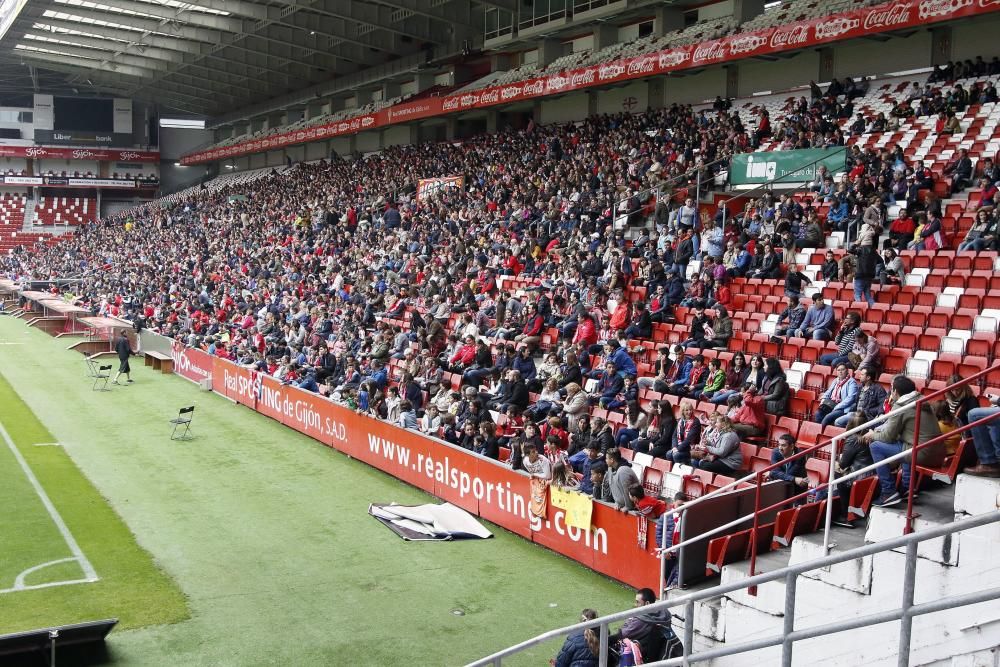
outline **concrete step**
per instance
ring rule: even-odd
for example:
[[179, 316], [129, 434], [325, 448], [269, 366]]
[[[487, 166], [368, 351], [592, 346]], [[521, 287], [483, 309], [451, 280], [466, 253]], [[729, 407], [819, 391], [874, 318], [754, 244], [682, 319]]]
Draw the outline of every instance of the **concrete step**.
[[[955, 506], [955, 489], [951, 485], [937, 489], [923, 492], [914, 504], [913, 531], [918, 531], [954, 522], [956, 518]], [[865, 539], [869, 543], [895, 538], [904, 534], [906, 519], [906, 507], [904, 503], [888, 508], [872, 507]], [[918, 548], [918, 557], [954, 567], [958, 564], [958, 545], [961, 538], [958, 534], [921, 542]], [[898, 549], [898, 553], [905, 553], [905, 549]]]

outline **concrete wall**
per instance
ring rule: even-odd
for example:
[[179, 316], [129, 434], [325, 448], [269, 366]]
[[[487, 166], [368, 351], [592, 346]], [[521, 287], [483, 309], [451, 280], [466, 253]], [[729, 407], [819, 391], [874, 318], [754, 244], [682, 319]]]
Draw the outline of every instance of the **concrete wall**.
[[306, 150], [305, 145], [297, 145], [293, 146], [285, 147], [285, 153], [287, 157], [291, 157], [294, 162], [301, 162], [306, 160]]
[[981, 17], [977, 17], [975, 21], [957, 24], [952, 27], [952, 59], [973, 59], [981, 54], [988, 63], [992, 56], [998, 54], [997, 33], [1000, 28], [1000, 18], [992, 14]]
[[815, 51], [806, 51], [790, 59], [777, 62], [768, 62], [744, 61], [739, 64], [739, 96], [749, 96], [756, 92], [786, 89], [790, 87], [805, 84], [817, 78], [819, 69], [819, 54]]
[[698, 20], [702, 21], [734, 15], [734, 0], [724, 0], [721, 2], [706, 5], [698, 8]]
[[411, 142], [411, 125], [389, 126], [383, 133], [382, 138], [383, 147], [399, 145], [405, 145]]
[[356, 135], [356, 149], [363, 153], [373, 152], [381, 149], [381, 138], [379, 132], [363, 132]]
[[630, 85], [599, 92], [597, 113], [604, 114], [614, 114], [626, 111], [637, 113], [645, 111], [649, 105], [648, 94], [648, 85], [645, 81]]
[[674, 103], [693, 103], [714, 98], [725, 93], [726, 85], [726, 72], [721, 68], [707, 70], [695, 75], [675, 78], [667, 78], [665, 86], [665, 100], [668, 105]]
[[931, 44], [931, 34], [927, 31], [920, 31], [908, 37], [895, 39], [884, 42], [878, 42], [867, 40], [856, 40], [834, 49], [834, 75], [838, 77], [871, 75], [930, 66]]
[[323, 141], [321, 142], [316, 142], [305, 145], [305, 160], [309, 161], [326, 158], [329, 158], [329, 147], [328, 142]]
[[585, 119], [588, 114], [588, 95], [584, 92], [564, 96], [554, 100], [542, 101], [541, 106], [541, 124], [561, 123]]

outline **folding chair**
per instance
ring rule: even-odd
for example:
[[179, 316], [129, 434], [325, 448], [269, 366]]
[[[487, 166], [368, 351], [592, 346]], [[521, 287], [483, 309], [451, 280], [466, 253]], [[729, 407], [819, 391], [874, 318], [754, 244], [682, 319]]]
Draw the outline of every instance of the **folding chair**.
[[95, 358], [89, 356], [85, 356], [84, 358], [87, 369], [86, 373], [88, 377], [96, 378], [98, 372], [98, 364]]
[[[170, 420], [170, 422], [173, 426], [173, 429], [170, 440], [187, 440], [191, 439], [190, 428], [193, 418], [194, 406], [189, 406], [180, 409], [177, 418]], [[183, 432], [178, 435], [178, 429], [183, 427]]]
[[107, 385], [111, 375], [112, 365], [107, 365], [99, 366], [94, 376], [95, 380], [91, 390], [95, 391], [110, 391]]

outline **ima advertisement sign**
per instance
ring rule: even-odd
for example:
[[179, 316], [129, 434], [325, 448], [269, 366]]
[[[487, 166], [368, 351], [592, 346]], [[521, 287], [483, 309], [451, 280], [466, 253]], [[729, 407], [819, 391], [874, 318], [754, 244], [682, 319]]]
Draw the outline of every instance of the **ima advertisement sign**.
[[734, 155], [731, 160], [729, 174], [730, 184], [735, 185], [760, 184], [774, 182], [792, 185], [814, 180], [820, 166], [825, 166], [830, 174], [846, 170], [846, 148], [838, 147], [829, 149], [811, 149], [768, 152], [759, 152]]
[[594, 503], [591, 530], [568, 527], [564, 511], [549, 504], [545, 518], [529, 513], [529, 477], [497, 462], [468, 451], [351, 411], [312, 393], [281, 384], [273, 378], [217, 358], [212, 358], [212, 390], [389, 474], [468, 511], [629, 585], [655, 588], [659, 584], [658, 561], [653, 551], [652, 527], [645, 547], [638, 546], [638, 517], [623, 514], [602, 503]]
[[637, 56], [499, 86], [401, 104], [351, 119], [293, 131], [188, 155], [181, 159], [182, 164], [193, 164], [260, 152], [433, 116], [509, 103], [683, 70], [703, 67], [735, 60], [813, 47], [828, 43], [998, 11], [1000, 0], [906, 0], [830, 15]]

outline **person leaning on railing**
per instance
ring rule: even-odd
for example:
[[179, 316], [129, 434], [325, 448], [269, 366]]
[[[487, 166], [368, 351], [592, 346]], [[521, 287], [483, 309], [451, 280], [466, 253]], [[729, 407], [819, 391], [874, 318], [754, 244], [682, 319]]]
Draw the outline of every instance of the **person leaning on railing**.
[[[921, 406], [919, 433], [916, 432], [916, 410], [910, 410], [888, 417], [880, 427], [860, 437], [861, 442], [869, 444], [873, 461], [878, 463], [913, 446], [915, 436], [920, 444], [942, 435], [937, 420], [930, 404], [925, 402]], [[912, 380], [902, 375], [898, 375], [893, 379], [889, 399], [889, 411], [914, 403], [921, 396]], [[875, 504], [882, 507], [894, 505], [904, 501], [904, 494], [897, 489], [894, 476], [887, 465], [876, 468], [880, 483], [881, 496]], [[946, 454], [945, 446], [942, 441], [918, 450], [916, 461], [919, 465], [934, 467], [942, 465]], [[902, 471], [901, 488], [904, 492], [909, 488], [911, 463], [905, 459], [901, 464]]]

